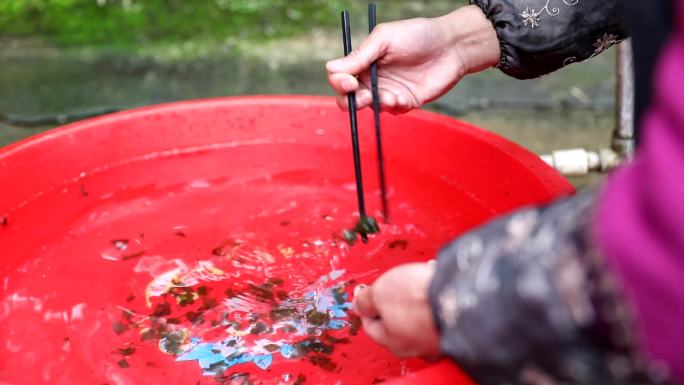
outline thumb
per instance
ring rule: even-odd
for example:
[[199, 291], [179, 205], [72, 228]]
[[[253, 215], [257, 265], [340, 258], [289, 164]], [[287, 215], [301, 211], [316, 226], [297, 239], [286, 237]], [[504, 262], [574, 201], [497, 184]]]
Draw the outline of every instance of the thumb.
[[384, 54], [387, 45], [385, 39], [386, 34], [381, 31], [385, 30], [379, 26], [371, 34], [359, 47], [346, 57], [330, 61], [326, 64], [326, 68], [329, 73], [347, 73], [353, 75], [357, 75], [369, 69], [370, 65]]
[[353, 309], [357, 312], [363, 317], [368, 318], [375, 318], [379, 316], [379, 312], [374, 301], [372, 288], [365, 285], [360, 285], [355, 288], [354, 293]]
[[362, 320], [363, 328], [367, 335], [375, 341], [380, 344], [386, 347], [390, 347], [393, 341], [388, 331], [383, 323], [381, 319], [374, 319], [363, 317]]

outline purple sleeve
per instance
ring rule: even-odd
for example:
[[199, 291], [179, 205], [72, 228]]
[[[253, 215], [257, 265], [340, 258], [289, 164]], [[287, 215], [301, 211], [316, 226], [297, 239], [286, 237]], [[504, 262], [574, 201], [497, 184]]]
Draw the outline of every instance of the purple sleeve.
[[684, 45], [684, 1], [679, 0], [678, 28], [659, 62], [655, 83], [655, 92], [653, 105], [644, 122], [642, 144], [632, 163], [616, 172], [610, 179], [602, 195], [597, 218], [597, 229], [600, 243], [608, 263], [620, 278], [625, 297], [633, 306], [638, 326], [638, 335], [642, 350], [651, 358], [666, 364], [677, 383], [684, 383], [684, 354], [680, 351], [684, 339]]

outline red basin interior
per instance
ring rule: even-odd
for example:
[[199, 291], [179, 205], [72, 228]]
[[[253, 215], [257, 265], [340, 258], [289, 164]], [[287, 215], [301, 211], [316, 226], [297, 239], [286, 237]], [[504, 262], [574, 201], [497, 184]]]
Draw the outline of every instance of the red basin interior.
[[[419, 111], [399, 117], [383, 116], [392, 221], [366, 245], [349, 246], [339, 239], [339, 231], [354, 224], [356, 206], [348, 121], [331, 99], [318, 97], [254, 97], [185, 102], [131, 111], [69, 125], [0, 150], [0, 344], [0, 383], [17, 384], [367, 384], [372, 383], [411, 384], [470, 383], [450, 361], [432, 365], [417, 359], [397, 359], [367, 338], [349, 307], [354, 284], [372, 282], [379, 274], [398, 264], [431, 259], [445, 242], [493, 216], [527, 204], [545, 202], [573, 191], [570, 185], [537, 157], [509, 141], [454, 119]], [[371, 115], [366, 110], [359, 115], [368, 209], [378, 217], [379, 199]]]

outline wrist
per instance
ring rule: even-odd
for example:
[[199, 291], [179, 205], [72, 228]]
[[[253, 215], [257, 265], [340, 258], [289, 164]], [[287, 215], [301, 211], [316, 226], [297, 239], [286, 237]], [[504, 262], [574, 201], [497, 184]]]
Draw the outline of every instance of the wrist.
[[490, 21], [479, 7], [472, 5], [459, 8], [448, 14], [434, 19], [441, 26], [447, 39], [446, 43], [448, 47], [456, 56], [460, 62], [465, 74], [475, 73], [494, 66], [499, 62], [501, 55], [500, 44], [495, 29]]

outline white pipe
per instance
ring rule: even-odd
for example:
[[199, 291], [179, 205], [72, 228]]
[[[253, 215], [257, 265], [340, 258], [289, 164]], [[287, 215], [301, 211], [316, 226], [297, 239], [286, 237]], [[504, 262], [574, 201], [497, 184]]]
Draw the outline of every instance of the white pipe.
[[616, 152], [610, 149], [603, 149], [596, 151], [591, 151], [581, 148], [576, 149], [558, 150], [546, 155], [541, 155], [542, 160], [559, 171], [562, 175], [573, 176], [587, 175], [591, 172], [606, 172], [617, 167], [620, 163], [620, 157]]

